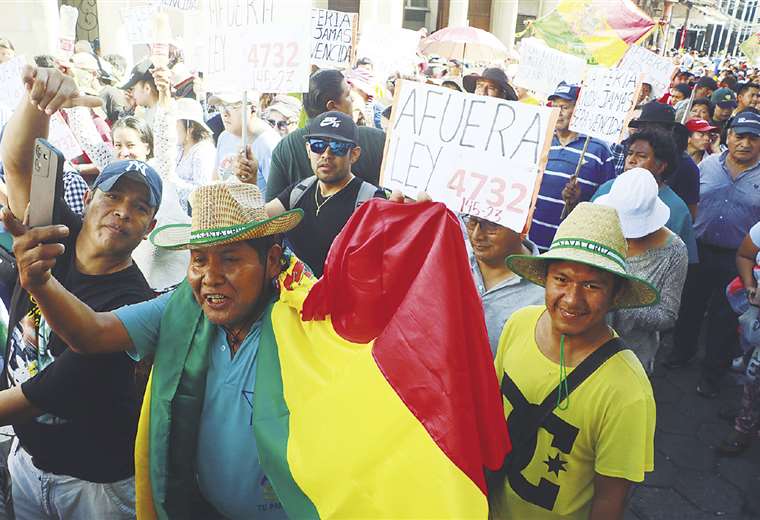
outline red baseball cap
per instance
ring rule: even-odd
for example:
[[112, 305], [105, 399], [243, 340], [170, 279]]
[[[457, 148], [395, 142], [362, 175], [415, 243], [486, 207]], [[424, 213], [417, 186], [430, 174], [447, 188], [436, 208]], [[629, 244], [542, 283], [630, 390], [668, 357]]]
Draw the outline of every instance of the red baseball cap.
[[719, 130], [719, 128], [709, 124], [706, 120], [700, 119], [691, 119], [686, 122], [686, 127], [689, 132], [711, 132]]

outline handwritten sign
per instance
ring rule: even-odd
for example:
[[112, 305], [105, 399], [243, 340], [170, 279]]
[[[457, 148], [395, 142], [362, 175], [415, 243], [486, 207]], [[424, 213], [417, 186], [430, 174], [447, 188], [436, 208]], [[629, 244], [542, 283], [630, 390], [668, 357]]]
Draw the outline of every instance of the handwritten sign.
[[210, 91], [226, 91], [250, 88], [265, 92], [307, 92], [310, 67], [311, 34], [310, 29], [310, 0], [208, 0], [209, 33], [206, 55], [201, 68], [205, 73], [205, 81]]
[[641, 86], [640, 74], [617, 68], [610, 69], [599, 67], [589, 69], [583, 85], [570, 122], [569, 130], [611, 142], [617, 142], [621, 139], [634, 110]]
[[64, 157], [68, 160], [74, 159], [82, 155], [83, 151], [68, 125], [60, 113], [61, 112], [57, 112], [50, 117], [49, 132], [48, 139], [53, 146], [63, 153]]
[[132, 44], [151, 44], [153, 37], [152, 29], [153, 25], [153, 19], [157, 10], [156, 5], [144, 5], [142, 6], [136, 6], [121, 9], [121, 16], [127, 31], [127, 39]]
[[384, 187], [401, 190], [406, 195], [416, 197], [419, 191], [426, 191], [435, 200], [443, 202], [453, 211], [474, 215], [508, 227], [518, 232], [527, 230], [545, 165], [558, 110], [458, 92], [441, 87], [403, 80], [395, 93], [391, 124], [387, 136], [380, 180]]
[[649, 83], [652, 87], [653, 94], [658, 97], [667, 92], [672, 78], [676, 70], [676, 66], [671, 59], [660, 56], [655, 53], [648, 50], [637, 45], [631, 45], [619, 63], [618, 68], [637, 73], [643, 74], [643, 82]]
[[194, 11], [200, 9], [200, 0], [156, 0], [155, 4], [163, 8], [168, 8], [177, 10], [182, 11]]
[[533, 38], [527, 38], [520, 41], [520, 64], [513, 82], [518, 86], [546, 95], [553, 93], [560, 82], [564, 81], [569, 84], [580, 84], [584, 76], [587, 66], [585, 59], [558, 51], [545, 45]]
[[358, 25], [358, 14], [351, 14], [332, 10], [313, 8], [311, 12], [312, 32], [311, 63], [322, 67], [349, 68], [355, 57]]
[[24, 87], [21, 78], [21, 73], [26, 62], [23, 57], [17, 56], [3, 64], [0, 64], [0, 106], [12, 113], [15, 109], [24, 94]]

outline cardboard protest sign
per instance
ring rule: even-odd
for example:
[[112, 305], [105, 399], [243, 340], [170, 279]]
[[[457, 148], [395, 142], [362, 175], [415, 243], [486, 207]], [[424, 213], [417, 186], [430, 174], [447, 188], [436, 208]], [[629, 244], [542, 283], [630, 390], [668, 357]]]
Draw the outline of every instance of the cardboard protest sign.
[[311, 35], [310, 28], [310, 0], [209, 0], [208, 5], [209, 32], [205, 58], [200, 68], [205, 74], [204, 80], [210, 91], [228, 91], [249, 88], [263, 92], [283, 93], [307, 91], [310, 68]]
[[549, 47], [534, 38], [527, 38], [520, 41], [520, 63], [514, 81], [515, 85], [546, 95], [553, 93], [558, 84], [563, 81], [569, 84], [580, 84], [584, 76], [587, 66], [586, 61], [579, 57], [564, 53]]
[[48, 139], [50, 143], [62, 153], [67, 160], [72, 160], [82, 155], [83, 151], [68, 125], [60, 113], [61, 112], [57, 112], [50, 117], [50, 119]]
[[0, 107], [4, 107], [12, 112], [16, 107], [24, 94], [24, 87], [21, 78], [21, 73], [25, 63], [24, 57], [16, 56], [7, 62], [0, 65]]
[[641, 86], [640, 74], [617, 68], [610, 69], [599, 67], [589, 69], [585, 79], [570, 122], [569, 130], [611, 142], [617, 142], [621, 139], [634, 110]]
[[156, 5], [162, 8], [166, 8], [175, 9], [181, 11], [192, 11], [200, 9], [200, 0], [154, 0]]
[[441, 87], [402, 80], [396, 90], [391, 124], [387, 133], [380, 179], [382, 187], [401, 190], [407, 196], [416, 197], [421, 190], [429, 193], [433, 200], [444, 202], [452, 211], [470, 214], [508, 227], [518, 232], [527, 230], [545, 165], [558, 110], [459, 92]]
[[357, 33], [358, 29], [358, 14], [354, 14], [325, 9], [313, 8], [311, 12], [312, 32], [311, 63], [321, 67], [340, 68], [348, 68], [355, 59]]
[[127, 39], [132, 44], [150, 44], [153, 37], [153, 19], [157, 10], [156, 5], [145, 5], [141, 6], [136, 6], [121, 9], [121, 16], [127, 31]]
[[637, 73], [643, 74], [643, 81], [652, 85], [652, 92], [655, 97], [659, 97], [667, 91], [670, 85], [671, 80], [677, 68], [671, 59], [659, 55], [637, 45], [631, 45], [619, 63], [618, 68]]

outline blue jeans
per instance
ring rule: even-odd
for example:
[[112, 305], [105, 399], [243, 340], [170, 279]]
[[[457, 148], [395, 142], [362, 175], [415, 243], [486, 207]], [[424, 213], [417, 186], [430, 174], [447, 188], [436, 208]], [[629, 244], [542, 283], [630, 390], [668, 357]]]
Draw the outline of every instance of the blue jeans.
[[95, 483], [68, 476], [44, 472], [34, 466], [31, 455], [21, 446], [15, 437], [9, 457], [8, 466], [12, 482], [12, 493], [16, 520], [126, 520], [135, 518], [135, 484], [134, 477], [112, 483]]

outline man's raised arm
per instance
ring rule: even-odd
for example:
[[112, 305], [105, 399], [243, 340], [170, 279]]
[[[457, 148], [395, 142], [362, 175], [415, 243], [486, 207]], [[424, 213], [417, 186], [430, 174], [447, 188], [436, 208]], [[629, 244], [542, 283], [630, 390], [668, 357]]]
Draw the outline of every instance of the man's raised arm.
[[78, 106], [99, 107], [102, 103], [99, 98], [91, 96], [81, 96], [73, 79], [54, 69], [26, 66], [21, 74], [26, 91], [13, 115], [5, 127], [0, 145], [0, 154], [2, 158], [9, 205], [15, 215], [24, 216], [30, 196], [30, 192], [34, 142], [35, 138], [46, 138], [48, 134], [49, 117], [60, 108]]
[[14, 242], [13, 249], [18, 267], [20, 283], [35, 299], [49, 326], [72, 350], [84, 353], [104, 353], [130, 350], [133, 345], [126, 329], [120, 320], [111, 312], [96, 312], [63, 287], [50, 273], [57, 259], [64, 251], [64, 245], [59, 242], [68, 235], [69, 230], [64, 226], [47, 226], [27, 229], [7, 208], [2, 209], [2, 220], [6, 228], [13, 236]]

